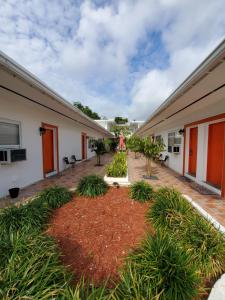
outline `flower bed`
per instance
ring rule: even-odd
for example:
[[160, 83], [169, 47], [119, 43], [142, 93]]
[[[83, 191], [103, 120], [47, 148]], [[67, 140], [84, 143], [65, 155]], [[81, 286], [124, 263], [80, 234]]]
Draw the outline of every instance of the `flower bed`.
[[112, 184], [117, 183], [121, 185], [128, 185], [129, 182], [128, 177], [128, 173], [127, 160], [126, 153], [122, 152], [120, 152], [116, 154], [115, 155], [112, 163], [111, 163], [106, 166], [106, 174], [104, 178], [104, 179], [108, 184]]

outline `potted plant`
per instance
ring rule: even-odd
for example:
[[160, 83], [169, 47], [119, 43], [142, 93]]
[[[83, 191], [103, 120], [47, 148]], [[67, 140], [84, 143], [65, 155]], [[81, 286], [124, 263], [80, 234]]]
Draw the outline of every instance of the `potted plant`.
[[162, 140], [156, 141], [154, 141], [150, 138], [146, 137], [141, 141], [140, 150], [142, 152], [146, 159], [146, 162], [147, 176], [144, 176], [144, 178], [151, 179], [158, 179], [154, 176], [152, 176], [152, 160], [156, 160], [159, 156], [162, 151], [164, 151], [165, 146]]
[[19, 194], [20, 188], [18, 187], [13, 187], [8, 190], [9, 192], [10, 197], [13, 198], [17, 198]]

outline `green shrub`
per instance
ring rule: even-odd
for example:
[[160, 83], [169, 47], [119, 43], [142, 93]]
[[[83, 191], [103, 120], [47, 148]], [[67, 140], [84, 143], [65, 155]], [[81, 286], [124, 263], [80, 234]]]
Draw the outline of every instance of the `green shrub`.
[[174, 231], [178, 230], [182, 224], [187, 222], [187, 218], [191, 216], [193, 211], [192, 207], [182, 196], [179, 192], [172, 188], [163, 187], [159, 189], [154, 195], [155, 202], [153, 204], [147, 215], [148, 218], [153, 224], [156, 229], [164, 229], [169, 228]]
[[83, 196], [94, 197], [105, 194], [106, 193], [108, 189], [108, 185], [107, 184], [102, 177], [95, 175], [88, 175], [90, 176], [83, 177], [80, 181], [77, 188], [77, 192], [78, 194]]
[[39, 195], [39, 200], [45, 202], [46, 202], [49, 207], [49, 208], [53, 209], [61, 207], [64, 204], [71, 200], [72, 196], [72, 192], [70, 192], [67, 188], [59, 186], [53, 186], [43, 190]]
[[156, 237], [148, 236], [139, 250], [132, 254], [128, 260], [125, 271], [122, 274], [121, 279], [122, 281], [117, 288], [116, 294], [119, 299], [152, 299], [169, 300], [192, 299], [197, 294], [199, 283], [200, 283], [196, 269], [192, 262], [192, 257], [178, 246], [176, 242], [167, 235], [157, 233]]
[[40, 230], [47, 221], [49, 217], [51, 212], [45, 203], [41, 203], [38, 199], [36, 199], [26, 204], [18, 206], [14, 206], [1, 210], [0, 215], [0, 235], [6, 234], [7, 235], [11, 233], [22, 229], [27, 231], [32, 230]]
[[196, 212], [191, 219], [187, 219], [189, 221], [180, 228], [179, 236], [181, 240], [182, 246], [192, 253], [195, 261], [198, 265], [203, 277], [210, 278], [215, 278], [219, 275], [225, 272], [225, 241], [223, 235], [217, 230], [206, 220], [200, 216]]
[[57, 299], [64, 294], [64, 289], [69, 283], [71, 278], [60, 263], [58, 253], [54, 242], [51, 238], [41, 234], [29, 234], [21, 232], [19, 233], [13, 233], [8, 240], [8, 247], [10, 251], [4, 259], [7, 260], [1, 268], [0, 278], [1, 277], [0, 299], [11, 299], [15, 300], [24, 299]]
[[142, 202], [143, 202], [147, 201], [151, 199], [153, 195], [153, 189], [150, 184], [147, 183], [143, 181], [138, 181], [140, 182], [136, 182], [133, 184], [131, 186], [130, 194], [132, 199]]
[[106, 168], [106, 172], [107, 176], [112, 177], [126, 177], [127, 173], [127, 167], [126, 154], [122, 152], [115, 154], [113, 162], [107, 165]]
[[155, 195], [155, 201], [148, 213], [148, 217], [156, 228], [165, 230], [176, 239], [180, 246], [191, 254], [193, 258], [193, 262], [197, 265], [202, 277], [207, 278], [214, 278], [225, 271], [225, 243], [224, 238], [221, 233], [217, 231], [214, 227], [197, 212], [186, 199], [184, 199], [180, 193], [173, 189], [165, 188], [161, 188]]

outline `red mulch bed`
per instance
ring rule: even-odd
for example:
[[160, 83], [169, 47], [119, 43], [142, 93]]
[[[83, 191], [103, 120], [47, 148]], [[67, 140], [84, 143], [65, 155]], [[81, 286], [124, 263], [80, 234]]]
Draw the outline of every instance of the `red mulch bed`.
[[84, 278], [92, 281], [97, 285], [109, 278], [114, 280], [118, 279], [118, 270], [123, 264], [125, 258], [130, 251], [138, 246], [138, 245], [144, 238], [147, 230], [153, 233], [153, 229], [146, 222], [145, 215], [149, 205], [134, 201], [129, 198], [129, 190], [126, 188], [110, 188], [106, 195], [95, 198], [82, 197], [76, 196], [68, 203], [55, 211], [49, 225], [48, 233], [58, 240], [62, 255], [62, 261], [64, 265], [69, 266], [76, 276], [76, 281], [84, 275]]

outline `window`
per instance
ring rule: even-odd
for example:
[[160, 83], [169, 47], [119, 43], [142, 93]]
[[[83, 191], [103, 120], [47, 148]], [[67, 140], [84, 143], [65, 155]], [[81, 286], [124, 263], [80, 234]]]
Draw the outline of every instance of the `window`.
[[95, 140], [95, 138], [91, 137], [89, 137], [88, 142], [88, 148], [91, 149], [93, 148]]
[[173, 131], [175, 132], [172, 132], [168, 133], [168, 152], [173, 152], [173, 147], [181, 144], [181, 135], [177, 132]]
[[4, 122], [0, 121], [0, 147], [19, 147], [20, 143], [20, 131], [19, 124], [14, 123]]
[[161, 141], [163, 144], [163, 139], [161, 135], [157, 135], [155, 138], [155, 141], [160, 143]]

